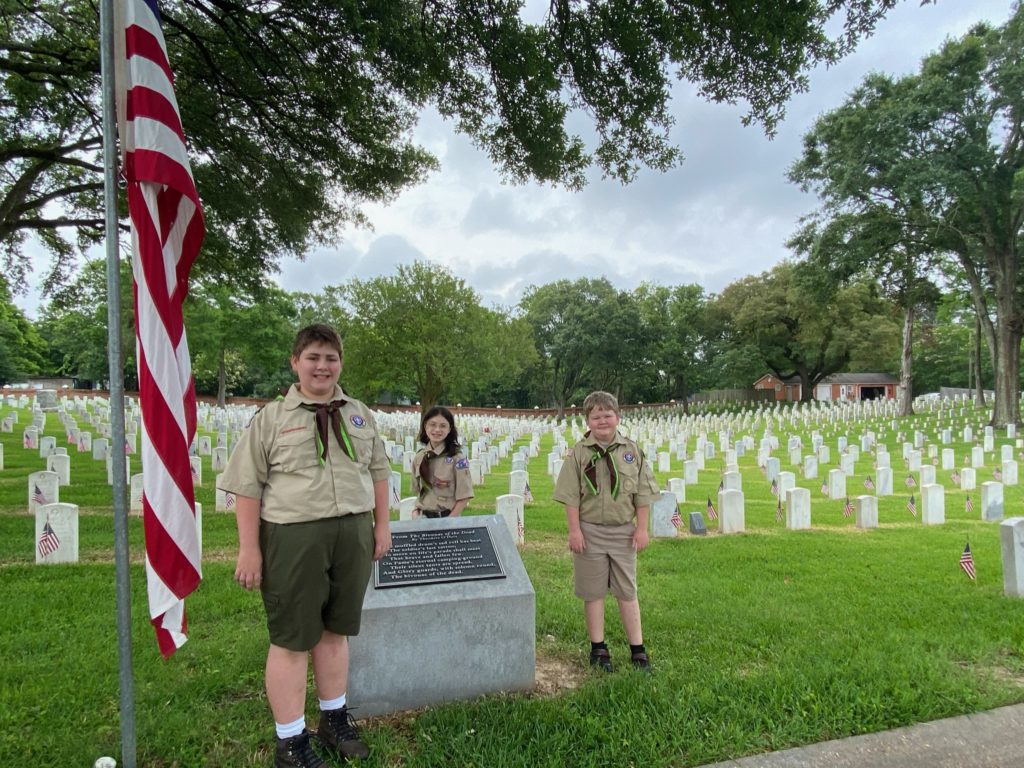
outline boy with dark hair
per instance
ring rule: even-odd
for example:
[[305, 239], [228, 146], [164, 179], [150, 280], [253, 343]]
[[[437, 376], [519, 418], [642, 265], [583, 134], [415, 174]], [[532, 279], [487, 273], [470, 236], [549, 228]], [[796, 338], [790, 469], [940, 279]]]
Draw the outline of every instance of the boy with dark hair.
[[218, 484], [235, 495], [239, 545], [235, 579], [245, 589], [261, 588], [270, 638], [266, 667], [266, 689], [277, 732], [275, 768], [319, 768], [326, 765], [312, 748], [305, 721], [307, 657], [311, 657], [321, 713], [317, 735], [321, 745], [344, 759], [369, 756], [347, 707], [348, 636], [358, 634], [363, 601], [372, 564], [390, 549], [388, 482], [391, 470], [369, 408], [347, 397], [337, 383], [342, 369], [342, 341], [330, 326], [319, 324], [300, 329], [293, 346], [290, 364], [298, 379], [285, 396], [258, 411], [241, 437]]
[[584, 602], [586, 624], [591, 643], [590, 665], [610, 672], [613, 668], [604, 633], [604, 601], [609, 591], [616, 596], [620, 615], [631, 651], [631, 662], [635, 668], [649, 670], [650, 664], [643, 641], [640, 612], [636, 586], [636, 554], [649, 544], [648, 526], [650, 506], [660, 495], [652, 470], [637, 445], [618, 431], [620, 421], [618, 401], [611, 393], [596, 391], [586, 397], [584, 407], [588, 429], [583, 439], [574, 446], [564, 462], [556, 482], [554, 499], [565, 505], [569, 531], [568, 544], [573, 553], [575, 592]]

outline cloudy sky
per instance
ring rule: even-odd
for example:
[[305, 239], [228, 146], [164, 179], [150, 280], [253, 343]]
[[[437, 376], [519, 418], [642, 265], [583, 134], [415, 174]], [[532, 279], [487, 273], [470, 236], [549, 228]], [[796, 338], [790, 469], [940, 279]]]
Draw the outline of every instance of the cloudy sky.
[[[374, 229], [346, 231], [338, 244], [313, 250], [304, 261], [285, 260], [277, 280], [284, 289], [310, 291], [351, 279], [393, 274], [396, 265], [423, 259], [447, 266], [476, 290], [485, 305], [516, 305], [526, 287], [565, 278], [605, 276], [620, 288], [631, 289], [644, 280], [665, 285], [697, 283], [714, 293], [744, 275], [762, 272], [789, 255], [784, 243], [796, 229], [798, 218], [813, 209], [816, 200], [785, 180], [785, 170], [799, 155], [801, 138], [819, 114], [839, 106], [869, 71], [899, 75], [916, 71], [922, 57], [936, 50], [947, 37], [958, 37], [980, 19], [1001, 25], [1010, 17], [1011, 0], [942, 0], [922, 7], [916, 0], [905, 0], [880, 23], [875, 34], [836, 67], [813, 72], [809, 92], [798, 96], [787, 106], [787, 118], [770, 141], [759, 126], [742, 127], [743, 106], [706, 104], [686, 83], [676, 87], [672, 108], [676, 121], [672, 139], [684, 150], [686, 161], [669, 173], [644, 172], [629, 186], [601, 180], [596, 172], [585, 190], [575, 193], [536, 184], [520, 186], [504, 184], [486, 157], [433, 113], [424, 114], [416, 132], [417, 140], [439, 157], [442, 168], [421, 185], [408, 190], [389, 205], [366, 207]], [[39, 295], [33, 290], [15, 301], [34, 317]]]
[[767, 270], [789, 254], [784, 244], [796, 228], [798, 218], [813, 208], [816, 200], [785, 180], [785, 170], [798, 156], [801, 138], [819, 114], [837, 107], [870, 70], [903, 75], [917, 70], [922, 57], [982, 19], [1001, 25], [1010, 17], [1010, 0], [941, 0], [925, 7], [911, 0], [896, 7], [855, 53], [834, 67], [813, 72], [810, 91], [792, 100], [778, 134], [770, 141], [759, 126], [742, 127], [743, 107], [707, 104], [684, 83], [676, 87], [672, 110], [676, 120], [673, 137], [687, 155], [684, 164], [669, 173], [644, 172], [628, 187], [593, 175], [591, 183], [578, 194], [542, 185], [504, 185], [484, 155], [432, 113], [423, 116], [416, 137], [439, 157], [442, 167], [421, 186], [408, 190], [388, 206], [368, 206], [373, 231], [346, 231], [343, 243], [311, 252], [304, 262], [287, 261], [277, 279], [283, 288], [296, 291], [394, 272], [395, 265], [419, 259], [444, 264], [477, 290], [486, 305], [514, 305], [528, 285], [603, 275], [620, 288], [631, 289], [644, 280], [662, 284], [697, 283], [714, 293], [742, 276]]

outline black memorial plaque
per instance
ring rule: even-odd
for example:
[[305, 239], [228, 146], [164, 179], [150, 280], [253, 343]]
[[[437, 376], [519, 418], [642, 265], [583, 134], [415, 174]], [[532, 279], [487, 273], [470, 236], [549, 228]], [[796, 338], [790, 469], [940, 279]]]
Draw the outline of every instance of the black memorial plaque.
[[438, 583], [505, 578], [505, 574], [486, 527], [469, 527], [397, 532], [392, 532], [392, 546], [387, 555], [375, 563], [374, 582], [376, 588], [386, 588]]

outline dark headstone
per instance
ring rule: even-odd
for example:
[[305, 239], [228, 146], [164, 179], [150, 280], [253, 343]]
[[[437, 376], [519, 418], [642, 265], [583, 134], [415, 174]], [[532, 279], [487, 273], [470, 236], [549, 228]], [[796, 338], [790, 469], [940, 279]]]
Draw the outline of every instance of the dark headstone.
[[691, 512], [689, 515], [689, 529], [691, 534], [698, 535], [706, 535], [707, 531], [702, 513], [700, 512]]

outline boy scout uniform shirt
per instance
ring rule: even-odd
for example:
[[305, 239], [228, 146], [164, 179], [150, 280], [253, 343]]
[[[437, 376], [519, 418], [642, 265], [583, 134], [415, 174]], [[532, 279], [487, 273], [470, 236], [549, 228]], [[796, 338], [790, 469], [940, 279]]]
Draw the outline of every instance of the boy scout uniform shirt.
[[[600, 525], [622, 525], [633, 521], [637, 508], [651, 505], [660, 498], [660, 492], [650, 466], [635, 443], [617, 432], [607, 450], [613, 461], [619, 477], [619, 492], [613, 497], [614, 479], [603, 455], [601, 445], [589, 434], [575, 445], [564, 462], [556, 482], [553, 499], [566, 505], [580, 508], [580, 521]], [[593, 492], [583, 473], [596, 456], [600, 456], [595, 463], [597, 494]]]
[[296, 523], [371, 511], [375, 508], [373, 482], [390, 478], [391, 468], [370, 410], [360, 401], [348, 399], [337, 384], [331, 400], [346, 400], [339, 410], [344, 429], [354, 449], [356, 460], [350, 459], [330, 428], [328, 436], [328, 454], [322, 467], [317, 440], [316, 414], [301, 407], [304, 403], [319, 404], [304, 397], [293, 384], [284, 399], [272, 402], [256, 413], [234, 449], [224, 472], [217, 481], [220, 489], [240, 495], [261, 499], [261, 519], [275, 523]]
[[[421, 448], [413, 458], [412, 467], [412, 489], [418, 498], [417, 507], [428, 510], [452, 509], [457, 501], [474, 497], [468, 459], [460, 452], [456, 456], [438, 455], [428, 448]], [[420, 472], [422, 461], [429, 461], [429, 476], [432, 482], [429, 486], [423, 482]], [[441, 486], [433, 482], [435, 478], [442, 481], [447, 481], [447, 485]]]

